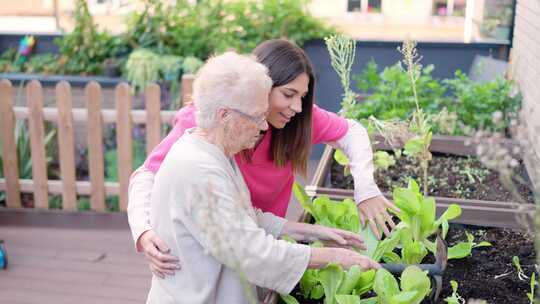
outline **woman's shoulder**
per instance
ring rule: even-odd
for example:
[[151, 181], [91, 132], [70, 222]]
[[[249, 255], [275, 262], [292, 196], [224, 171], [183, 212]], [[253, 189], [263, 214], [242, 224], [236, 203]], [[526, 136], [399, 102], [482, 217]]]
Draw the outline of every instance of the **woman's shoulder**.
[[175, 125], [179, 123], [186, 123], [191, 125], [195, 125], [195, 121], [196, 107], [192, 104], [188, 104], [176, 112], [174, 119], [174, 123]]
[[348, 124], [346, 119], [333, 112], [325, 110], [314, 104], [312, 110], [312, 142], [315, 143], [334, 141], [344, 136], [348, 129]]

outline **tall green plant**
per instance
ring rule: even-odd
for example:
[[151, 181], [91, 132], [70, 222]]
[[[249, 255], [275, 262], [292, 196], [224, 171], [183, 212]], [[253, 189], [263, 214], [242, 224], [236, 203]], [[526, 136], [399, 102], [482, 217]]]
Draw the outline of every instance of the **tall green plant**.
[[355, 56], [356, 48], [356, 42], [352, 39], [346, 37], [342, 35], [334, 35], [329, 37], [325, 38], [326, 45], [330, 56], [332, 66], [338, 75], [343, 89], [344, 90], [343, 99], [341, 103], [342, 109], [345, 113], [349, 111], [355, 103], [358, 95], [350, 89], [350, 75]]
[[416, 109], [413, 113], [412, 118], [409, 125], [409, 129], [415, 136], [406, 142], [404, 147], [406, 155], [414, 156], [419, 161], [423, 174], [423, 187], [424, 195], [428, 194], [428, 183], [427, 179], [429, 163], [432, 158], [429, 148], [431, 144], [432, 136], [431, 125], [427, 116], [420, 106], [416, 88], [416, 84], [420, 76], [422, 67], [420, 63], [421, 58], [418, 54], [416, 48], [416, 42], [406, 40], [398, 50], [403, 56], [403, 60], [409, 79], [415, 103]]

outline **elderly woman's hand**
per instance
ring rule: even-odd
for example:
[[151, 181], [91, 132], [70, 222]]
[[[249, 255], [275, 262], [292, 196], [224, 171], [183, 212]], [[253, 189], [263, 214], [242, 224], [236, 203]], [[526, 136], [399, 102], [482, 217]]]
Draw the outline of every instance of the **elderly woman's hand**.
[[342, 248], [311, 248], [311, 255], [310, 262], [307, 268], [320, 268], [324, 267], [329, 263], [336, 263], [340, 265], [345, 269], [348, 269], [354, 265], [358, 265], [362, 270], [376, 269], [381, 268], [380, 264], [367, 257], [360, 254], [354, 251]]
[[168, 246], [158, 236], [153, 230], [148, 230], [140, 236], [137, 242], [137, 248], [143, 252], [149, 263], [149, 267], [152, 273], [158, 277], [163, 278], [167, 275], [174, 275], [174, 271], [181, 269], [178, 257], [168, 254], [170, 250]]
[[282, 235], [287, 235], [298, 241], [306, 241], [311, 242], [319, 240], [329, 247], [334, 247], [355, 248], [364, 250], [366, 247], [363, 241], [358, 234], [340, 229], [327, 227], [320, 225], [314, 225], [292, 222], [287, 222], [282, 231]]
[[[387, 210], [388, 208], [398, 212], [400, 211], [398, 207], [381, 195], [365, 200], [358, 204], [358, 208], [360, 219], [362, 225], [369, 224], [375, 236], [379, 239], [381, 238], [382, 230], [386, 236], [390, 236], [390, 230], [395, 228], [395, 224]], [[389, 225], [391, 229], [387, 229]]]

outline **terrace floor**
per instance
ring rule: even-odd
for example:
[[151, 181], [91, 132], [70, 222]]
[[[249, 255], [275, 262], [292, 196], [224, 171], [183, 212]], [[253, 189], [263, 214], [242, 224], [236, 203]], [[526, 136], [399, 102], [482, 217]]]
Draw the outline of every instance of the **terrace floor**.
[[8, 253], [8, 269], [0, 272], [0, 303], [75, 303], [79, 304], [92, 303], [114, 304], [144, 303], [148, 289], [151, 276], [143, 257], [135, 253], [128, 228], [102, 229], [60, 228], [10, 225], [0, 227], [0, 239], [5, 240], [5, 247]]

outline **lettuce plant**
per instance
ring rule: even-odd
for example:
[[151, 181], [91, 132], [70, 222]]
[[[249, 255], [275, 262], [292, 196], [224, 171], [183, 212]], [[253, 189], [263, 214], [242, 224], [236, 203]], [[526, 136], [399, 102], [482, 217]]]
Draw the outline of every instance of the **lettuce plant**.
[[401, 211], [396, 214], [400, 220], [395, 233], [399, 233], [402, 246], [401, 255], [401, 261], [394, 255], [396, 262], [402, 262], [408, 264], [420, 264], [429, 251], [435, 254], [436, 248], [435, 242], [428, 239], [442, 227], [442, 237], [445, 238], [449, 227], [448, 221], [456, 218], [461, 215], [461, 209], [459, 205], [455, 204], [451, 204], [445, 212], [436, 221], [436, 206], [434, 198], [423, 196], [417, 183], [411, 179], [407, 188], [394, 188], [393, 197], [394, 202]]
[[449, 304], [465, 304], [465, 299], [464, 299], [459, 295], [457, 291], [458, 287], [458, 283], [456, 281], [452, 280], [451, 279], [450, 283], [452, 290], [452, 294], [448, 297], [445, 298], [444, 301]]
[[379, 269], [376, 274], [374, 285], [373, 289], [377, 295], [377, 304], [419, 304], [428, 295], [431, 290], [431, 283], [426, 271], [422, 271], [418, 266], [410, 266], [405, 269], [401, 275], [399, 284], [391, 273], [384, 269]]

